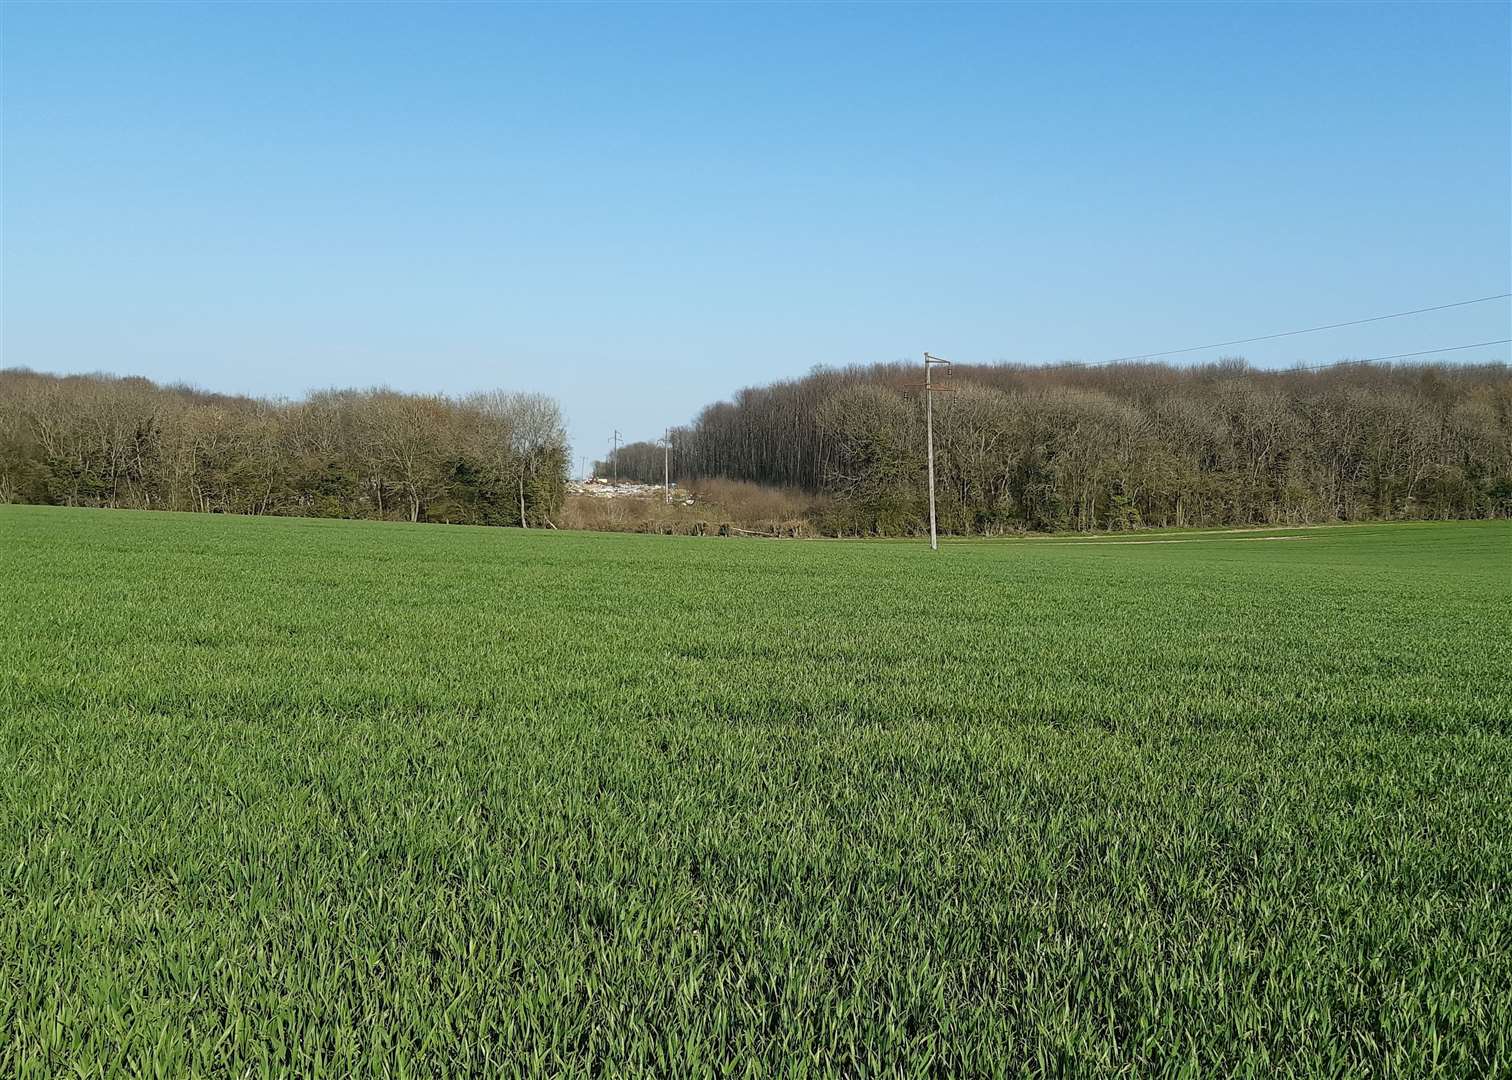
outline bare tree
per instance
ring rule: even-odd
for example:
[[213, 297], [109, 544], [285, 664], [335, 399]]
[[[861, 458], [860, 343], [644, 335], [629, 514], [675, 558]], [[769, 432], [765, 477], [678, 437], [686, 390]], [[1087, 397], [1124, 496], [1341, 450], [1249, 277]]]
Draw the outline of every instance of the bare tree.
[[[1350, 366], [1316, 371], [1260, 371], [1230, 360], [1196, 367], [1132, 364], [1103, 368], [955, 365], [958, 396], [938, 403], [940, 503], [946, 528], [960, 532], [1172, 524], [1202, 525], [1512, 514], [1512, 372], [1503, 364]], [[548, 398], [497, 391], [459, 401], [387, 391], [321, 391], [300, 402], [264, 401], [106, 376], [54, 376], [16, 369], [0, 371], [0, 499], [94, 506], [159, 507], [220, 512], [387, 516], [399, 505], [408, 519], [522, 525], [550, 524], [562, 502], [568, 456], [560, 411]], [[918, 527], [923, 463], [921, 403], [897, 387], [918, 378], [911, 364], [816, 369], [805, 377], [742, 390], [675, 431], [672, 465], [681, 480], [727, 479], [836, 496], [826, 503], [830, 527], [849, 532], [906, 532]], [[626, 475], [659, 481], [662, 457], [648, 443], [621, 447], [618, 463]]]

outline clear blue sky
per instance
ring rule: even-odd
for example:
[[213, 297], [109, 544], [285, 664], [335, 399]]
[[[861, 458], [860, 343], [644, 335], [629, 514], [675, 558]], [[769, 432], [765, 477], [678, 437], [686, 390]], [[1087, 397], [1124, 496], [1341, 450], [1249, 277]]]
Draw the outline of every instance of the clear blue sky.
[[[546, 391], [562, 400], [580, 454], [601, 453], [611, 427], [644, 438], [743, 386], [832, 364], [915, 357], [923, 349], [964, 360], [1094, 360], [1394, 311], [1512, 289], [1512, 34], [1508, 4], [1056, 5], [40, 5], [3, 5], [3, 364], [52, 371], [104, 370], [239, 392], [296, 396], [313, 387], [372, 384], [454, 393], [495, 386]], [[1512, 336], [1505, 302], [1236, 349], [1262, 365], [1368, 356]], [[1507, 346], [1452, 357], [1507, 357]]]

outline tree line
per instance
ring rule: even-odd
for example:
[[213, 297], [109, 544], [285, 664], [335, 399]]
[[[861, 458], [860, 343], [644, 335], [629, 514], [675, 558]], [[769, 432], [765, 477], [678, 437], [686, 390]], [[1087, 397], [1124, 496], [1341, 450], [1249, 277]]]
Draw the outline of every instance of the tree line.
[[563, 504], [569, 453], [561, 412], [554, 401], [542, 395], [493, 391], [460, 398], [402, 393], [387, 389], [321, 391], [295, 402], [216, 394], [181, 386], [159, 386], [145, 379], [97, 375], [61, 377], [14, 368], [0, 372], [0, 501], [86, 506], [530, 526], [549, 525]]
[[[1012, 530], [1100, 530], [1163, 526], [1273, 525], [1385, 519], [1498, 517], [1512, 514], [1512, 371], [1506, 364], [1339, 365], [1321, 369], [1260, 370], [1233, 359], [1190, 368], [1145, 362], [1107, 366], [955, 365], [954, 392], [935, 395], [936, 470], [941, 526], [959, 534], [989, 534]], [[926, 518], [924, 413], [918, 364], [818, 368], [806, 376], [742, 390], [731, 400], [707, 406], [690, 425], [672, 430], [672, 476], [684, 481], [718, 477], [827, 493], [824, 529], [840, 533], [903, 534], [923, 529]], [[655, 443], [631, 443], [617, 453], [620, 476], [655, 483], [661, 479], [662, 451]]]

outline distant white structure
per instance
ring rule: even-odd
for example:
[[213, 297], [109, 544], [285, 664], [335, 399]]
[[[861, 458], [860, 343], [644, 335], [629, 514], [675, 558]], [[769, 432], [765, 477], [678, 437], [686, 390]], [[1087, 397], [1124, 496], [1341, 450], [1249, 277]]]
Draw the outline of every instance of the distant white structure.
[[694, 505], [693, 495], [677, 491], [677, 485], [673, 482], [667, 489], [660, 485], [626, 482], [615, 483], [605, 478], [595, 478], [583, 481], [569, 481], [566, 486], [567, 493], [598, 498], [661, 498], [669, 491], [675, 499], [686, 505]]

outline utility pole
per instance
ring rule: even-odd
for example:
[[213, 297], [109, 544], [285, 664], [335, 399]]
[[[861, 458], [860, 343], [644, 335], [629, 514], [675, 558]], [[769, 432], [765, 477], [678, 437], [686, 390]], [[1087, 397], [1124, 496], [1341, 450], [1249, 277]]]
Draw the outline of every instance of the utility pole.
[[931, 550], [938, 550], [936, 517], [935, 476], [932, 424], [932, 399], [934, 393], [952, 391], [956, 388], [952, 385], [932, 383], [932, 370], [938, 366], [946, 369], [943, 373], [948, 377], [951, 362], [924, 352], [925, 378], [923, 388], [926, 400], [926, 419], [930, 533]]
[[614, 429], [612, 437], [612, 449], [611, 454], [613, 474], [613, 482], [616, 487], [618, 486], [618, 464], [617, 453], [621, 436], [618, 430]]
[[670, 467], [669, 469], [671, 439], [670, 434], [670, 428], [665, 431], [663, 443], [664, 453], [664, 500], [667, 505], [672, 502], [670, 491]]

